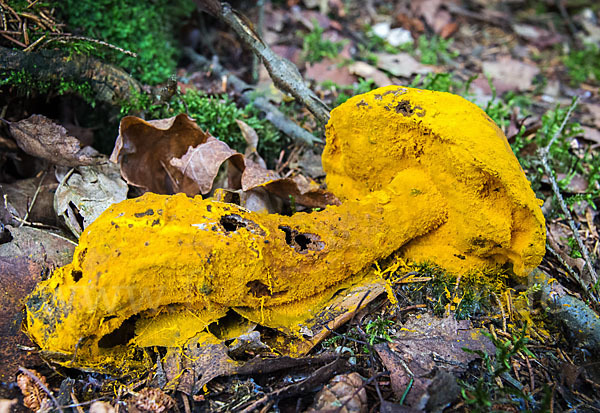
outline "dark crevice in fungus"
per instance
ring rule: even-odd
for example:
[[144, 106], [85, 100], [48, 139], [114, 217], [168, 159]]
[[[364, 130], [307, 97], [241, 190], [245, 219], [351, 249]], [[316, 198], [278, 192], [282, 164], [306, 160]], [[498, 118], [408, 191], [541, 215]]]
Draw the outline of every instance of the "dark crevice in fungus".
[[320, 237], [318, 235], [310, 233], [301, 233], [296, 230], [286, 226], [279, 226], [279, 229], [285, 233], [286, 243], [300, 253], [305, 253], [308, 251], [319, 251], [323, 249], [325, 245], [325, 243], [321, 241]]
[[234, 214], [229, 214], [221, 217], [220, 222], [221, 225], [226, 232], [235, 232], [241, 228], [245, 228], [251, 233], [265, 236], [265, 233], [259, 225], [254, 222], [241, 217], [240, 215]]
[[110, 333], [102, 337], [98, 342], [98, 346], [101, 348], [111, 348], [120, 345], [124, 345], [128, 343], [135, 335], [135, 327], [136, 321], [140, 318], [137, 314], [130, 317], [123, 322], [119, 327]]

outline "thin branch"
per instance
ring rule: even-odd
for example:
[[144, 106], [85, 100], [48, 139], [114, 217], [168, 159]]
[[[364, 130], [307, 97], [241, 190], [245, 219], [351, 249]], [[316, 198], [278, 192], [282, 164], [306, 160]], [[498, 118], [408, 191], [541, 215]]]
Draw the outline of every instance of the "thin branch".
[[246, 23], [247, 19], [235, 11], [228, 3], [202, 0], [195, 0], [199, 5], [214, 14], [233, 29], [245, 45], [249, 49], [261, 59], [275, 84], [278, 88], [290, 94], [300, 102], [302, 102], [319, 121], [324, 124], [329, 120], [329, 109], [326, 104], [319, 99], [314, 92], [307, 87], [304, 80], [297, 67], [290, 61], [276, 54], [261, 38], [252, 28], [250, 24]]
[[568, 120], [578, 103], [579, 99], [577, 96], [571, 104], [565, 117], [559, 128], [549, 142], [547, 146], [538, 150], [538, 153], [541, 159], [542, 165], [545, 172], [549, 179], [554, 193], [564, 214], [582, 255], [585, 261], [591, 277], [591, 288], [596, 293], [597, 285], [599, 280], [588, 250], [581, 237], [576, 226], [570, 211], [561, 193], [553, 171], [549, 163], [549, 153], [552, 145], [563, 132]]
[[280, 112], [278, 108], [270, 103], [266, 98], [259, 96], [254, 96], [254, 88], [236, 76], [231, 74], [218, 63], [212, 62], [203, 56], [198, 54], [192, 48], [184, 48], [184, 53], [193, 63], [198, 65], [203, 70], [211, 70], [215, 77], [219, 78], [226, 76], [229, 84], [236, 92], [240, 93], [242, 101], [247, 104], [251, 103], [252, 105], [265, 114], [267, 120], [271, 122], [278, 130], [295, 140], [311, 145], [322, 141], [289, 119]]

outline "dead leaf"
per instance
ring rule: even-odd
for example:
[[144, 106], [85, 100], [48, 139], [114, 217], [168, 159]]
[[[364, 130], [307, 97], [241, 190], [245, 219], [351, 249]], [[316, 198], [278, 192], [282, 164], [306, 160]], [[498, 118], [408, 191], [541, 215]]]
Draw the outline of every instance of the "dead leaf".
[[27, 221], [53, 226], [58, 226], [58, 220], [53, 208], [54, 194], [58, 184], [52, 173], [47, 173], [42, 176], [38, 177], [20, 180], [12, 183], [6, 183], [0, 184], [0, 199], [4, 200], [4, 196], [6, 196], [6, 203], [0, 203], [0, 209], [8, 208], [1, 220], [5, 224], [20, 225], [21, 221], [27, 217]]
[[582, 126], [582, 128], [584, 132], [584, 139], [593, 142], [592, 147], [592, 148], [596, 148], [600, 146], [600, 130], [599, 130], [595, 128], [591, 128], [586, 126]]
[[81, 143], [77, 138], [70, 136], [64, 127], [55, 123], [44, 116], [40, 115], [33, 115], [28, 118], [20, 121], [11, 123], [9, 127], [11, 133], [20, 148], [25, 152], [33, 156], [47, 160], [56, 165], [70, 166], [91, 165], [105, 160], [105, 157], [89, 146], [81, 148]]
[[430, 375], [435, 368], [442, 368], [458, 373], [465, 371], [469, 362], [479, 356], [463, 351], [464, 347], [475, 350], [482, 350], [494, 355], [495, 348], [492, 343], [476, 329], [471, 328], [469, 320], [457, 321], [451, 316], [439, 319], [429, 314], [424, 314], [419, 317], [411, 317], [394, 338], [393, 343], [382, 343], [375, 346], [377, 352], [385, 366], [390, 372], [391, 386], [397, 397], [401, 397], [411, 379], [411, 375], [405, 369], [404, 364], [411, 370], [414, 381], [410, 392], [407, 398], [407, 404], [414, 407], [418, 405], [432, 382]]
[[382, 87], [392, 85], [393, 83], [390, 79], [385, 73], [373, 66], [365, 62], [361, 61], [357, 61], [347, 67], [351, 74], [359, 76], [365, 79], [369, 79], [373, 80], [378, 87]]
[[190, 146], [181, 158], [177, 157], [172, 158], [169, 162], [181, 175], [190, 179], [195, 182], [201, 194], [209, 194], [222, 163], [233, 157], [235, 162], [243, 169], [243, 156], [230, 148], [227, 144], [209, 135], [206, 141], [195, 147]]
[[319, 83], [329, 80], [333, 80], [340, 85], [351, 85], [357, 80], [355, 76], [352, 75], [347, 65], [341, 65], [340, 59], [329, 59], [325, 58], [319, 62], [311, 63], [307, 63], [306, 66], [305, 77]]
[[244, 154], [245, 157], [260, 165], [261, 167], [266, 168], [266, 163], [262, 157], [258, 154], [257, 150], [259, 139], [257, 132], [255, 130], [242, 120], [236, 119], [236, 123], [237, 123], [247, 144]]
[[512, 27], [516, 34], [539, 48], [546, 48], [562, 42], [564, 41], [562, 36], [558, 33], [549, 31], [535, 26], [515, 23]]
[[433, 71], [431, 67], [422, 64], [413, 58], [410, 54], [406, 53], [389, 54], [387, 53], [376, 53], [377, 61], [377, 67], [389, 73], [394, 76], [408, 78], [415, 74], [425, 74]]
[[245, 192], [262, 187], [284, 200], [288, 200], [290, 196], [294, 197], [296, 203], [312, 208], [323, 208], [328, 205], [339, 205], [339, 201], [332, 193], [322, 190], [317, 183], [301, 175], [286, 178], [282, 178], [276, 172], [267, 169], [229, 148], [230, 146], [210, 136], [204, 143], [194, 147], [190, 147], [183, 157], [171, 159], [170, 164], [176, 168], [186, 177], [194, 181], [203, 194], [209, 193], [223, 163], [229, 161], [228, 171], [229, 181], [227, 190], [234, 191], [241, 190]]
[[189, 147], [195, 147], [205, 142], [209, 135], [201, 130], [193, 120], [183, 113], [173, 118], [147, 121], [131, 116], [127, 116], [121, 120], [118, 137], [110, 160], [119, 164], [123, 178], [130, 184], [151, 192], [162, 194], [172, 194], [178, 192], [183, 192], [191, 196], [199, 193], [198, 184], [184, 174], [169, 162], [174, 158], [180, 158], [187, 152]]
[[533, 78], [541, 72], [536, 65], [530, 64], [514, 59], [509, 56], [501, 56], [494, 61], [484, 61], [482, 64], [482, 70], [485, 75], [490, 77], [499, 95], [510, 90], [525, 91], [531, 89]]
[[227, 348], [221, 340], [217, 339], [210, 333], [200, 333], [186, 343], [183, 349], [173, 348], [168, 350], [163, 362], [165, 372], [169, 381], [168, 387], [174, 386], [178, 390], [189, 395], [198, 394], [202, 387], [216, 377], [234, 375], [239, 364], [227, 355]]
[[113, 204], [127, 199], [128, 187], [121, 177], [118, 166], [111, 162], [90, 166], [82, 166], [69, 170], [57, 171], [57, 177], [61, 182], [56, 191], [54, 199], [54, 211], [63, 218], [67, 226], [76, 237], [103, 212]]
[[[568, 192], [573, 194], [582, 193], [586, 193], [588, 186], [588, 182], [586, 178], [580, 174], [575, 174], [568, 182], [567, 187], [564, 189]], [[562, 173], [557, 173], [556, 176], [557, 181], [560, 181], [566, 178], [569, 175]]]
[[36, 352], [23, 350], [32, 346], [31, 341], [21, 332], [22, 310], [24, 298], [31, 293], [43, 275], [47, 273], [52, 269], [70, 262], [72, 257], [75, 245], [44, 230], [27, 227], [16, 228], [7, 224], [6, 229], [10, 241], [0, 244], [0, 344], [0, 363], [3, 367], [0, 371], [0, 380], [4, 382], [12, 382], [20, 366], [31, 366], [39, 364], [41, 360]]

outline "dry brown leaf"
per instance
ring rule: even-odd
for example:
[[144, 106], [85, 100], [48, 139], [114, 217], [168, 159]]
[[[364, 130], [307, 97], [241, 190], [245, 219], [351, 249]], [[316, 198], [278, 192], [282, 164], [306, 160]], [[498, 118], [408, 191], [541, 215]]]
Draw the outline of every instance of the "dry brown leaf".
[[52, 173], [46, 173], [42, 177], [38, 177], [20, 180], [12, 183], [4, 183], [0, 184], [0, 199], [4, 200], [4, 196], [6, 196], [6, 203], [0, 204], [0, 209], [8, 208], [8, 214], [4, 214], [2, 221], [5, 224], [20, 224], [26, 216], [28, 221], [53, 226], [57, 226], [59, 222], [53, 207], [54, 196], [58, 183]]
[[392, 85], [393, 83], [390, 79], [385, 73], [373, 66], [365, 62], [357, 61], [347, 67], [351, 74], [359, 76], [365, 79], [369, 79], [373, 80], [378, 87], [382, 87]]
[[33, 115], [28, 118], [20, 121], [11, 123], [9, 127], [11, 133], [20, 148], [25, 152], [33, 156], [47, 160], [56, 165], [70, 166], [91, 165], [105, 160], [105, 156], [100, 154], [94, 149], [88, 146], [82, 148], [81, 143], [77, 138], [70, 136], [64, 127], [55, 123], [44, 116], [40, 115]]
[[151, 192], [162, 194], [172, 194], [178, 192], [183, 192], [189, 195], [195, 195], [199, 193], [199, 185], [169, 162], [174, 158], [180, 158], [187, 152], [189, 147], [195, 147], [203, 143], [208, 139], [209, 135], [201, 130], [193, 120], [183, 113], [173, 118], [147, 121], [131, 116], [127, 116], [121, 120], [118, 137], [110, 160], [119, 163], [123, 178], [130, 184]]
[[305, 77], [319, 83], [329, 80], [335, 80], [336, 84], [343, 85], [352, 85], [357, 79], [349, 70], [348, 66], [341, 66], [339, 57], [338, 59], [324, 59], [320, 62], [310, 63], [306, 65]]
[[44, 230], [26, 227], [17, 228], [7, 225], [4, 231], [10, 241], [0, 244], [0, 340], [3, 344], [0, 348], [0, 363], [3, 367], [0, 371], [0, 381], [11, 382], [14, 378], [19, 366], [32, 366], [40, 363], [40, 359], [36, 352], [25, 351], [21, 348], [32, 346], [31, 342], [20, 329], [22, 313], [22, 303], [25, 297], [31, 293], [37, 283], [41, 281], [41, 275], [54, 268], [70, 262], [75, 245]]
[[262, 157], [258, 154], [257, 149], [259, 141], [259, 137], [255, 130], [242, 120], [236, 119], [236, 123], [237, 123], [247, 144], [244, 154], [245, 157], [255, 162], [261, 166], [261, 167], [266, 168], [266, 163]]
[[308, 412], [320, 412], [333, 411], [341, 413], [363, 413], [367, 411], [367, 394], [365, 389], [363, 379], [357, 372], [334, 376], [330, 381], [317, 395], [314, 403], [312, 407]]
[[493, 354], [495, 349], [492, 343], [476, 329], [471, 328], [469, 320], [457, 321], [451, 316], [439, 319], [429, 314], [423, 314], [419, 318], [413, 317], [408, 320], [394, 339], [393, 343], [382, 343], [375, 346], [377, 352], [386, 368], [390, 371], [391, 386], [397, 397], [401, 397], [411, 379], [411, 375], [405, 370], [405, 365], [412, 371], [413, 386], [407, 398], [407, 404], [414, 407], [418, 404], [431, 384], [430, 374], [437, 367], [435, 359], [444, 361], [441, 367], [454, 372], [463, 372], [470, 362], [479, 356], [463, 351], [463, 347], [487, 352]]
[[101, 401], [96, 401], [91, 404], [90, 408], [89, 413], [115, 413], [115, 409], [110, 403]]
[[482, 71], [486, 76], [490, 76], [495, 87], [499, 95], [510, 90], [525, 91], [531, 88], [534, 77], [540, 73], [539, 69], [536, 65], [530, 64], [514, 59], [509, 56], [501, 56], [493, 61], [484, 61], [482, 64]]
[[395, 54], [383, 53], [376, 53], [377, 59], [377, 67], [389, 73], [394, 76], [407, 78], [415, 74], [423, 74], [432, 72], [432, 67], [424, 65], [419, 62], [408, 53], [399, 53]]
[[209, 193], [213, 185], [215, 179], [223, 162], [233, 157], [237, 158], [234, 162], [238, 163], [243, 163], [243, 156], [230, 148], [227, 144], [209, 135], [206, 141], [199, 145], [194, 147], [190, 146], [187, 151], [181, 158], [175, 157], [169, 161], [170, 165], [178, 170], [183, 176], [191, 179], [196, 183], [201, 193], [205, 194]]

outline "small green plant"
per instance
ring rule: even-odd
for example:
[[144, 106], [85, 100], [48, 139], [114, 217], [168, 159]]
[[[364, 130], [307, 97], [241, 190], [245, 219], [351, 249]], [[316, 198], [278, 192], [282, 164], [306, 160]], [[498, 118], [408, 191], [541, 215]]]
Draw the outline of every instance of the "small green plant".
[[380, 315], [374, 320], [370, 321], [365, 327], [365, 331], [368, 336], [369, 344], [371, 345], [383, 342], [385, 341], [392, 342], [389, 332], [390, 328], [394, 325], [393, 321], [384, 319]]
[[569, 237], [567, 243], [570, 250], [570, 254], [569, 255], [573, 258], [582, 258], [582, 255], [579, 249], [576, 239], [573, 237]]
[[345, 43], [345, 41], [336, 42], [323, 38], [324, 30], [317, 21], [313, 19], [313, 29], [303, 37], [303, 53], [304, 59], [308, 62], [313, 63], [321, 61], [324, 58], [334, 58], [339, 54]]
[[531, 395], [525, 393], [521, 384], [510, 375], [512, 364], [512, 359], [520, 354], [530, 357], [535, 358], [533, 354], [526, 346], [528, 340], [525, 336], [526, 325], [519, 334], [507, 340], [502, 340], [493, 336], [488, 332], [483, 332], [492, 342], [496, 348], [495, 356], [491, 356], [483, 351], [463, 348], [464, 351], [480, 356], [483, 361], [483, 368], [480, 377], [471, 382], [465, 381], [460, 381], [462, 397], [470, 408], [469, 411], [478, 412], [486, 412], [497, 411], [503, 407], [512, 409], [517, 408], [521, 411], [547, 411], [546, 400], [537, 403]]
[[571, 50], [569, 54], [564, 58], [564, 62], [570, 76], [573, 85], [575, 85], [589, 81], [597, 83], [600, 82], [600, 47], [596, 44], [587, 43], [582, 50]]
[[417, 44], [417, 52], [422, 63], [425, 64], [436, 65], [440, 63], [447, 63], [451, 61], [460, 54], [456, 51], [449, 50], [454, 40], [450, 39], [444, 39], [436, 35], [428, 39], [425, 35], [421, 35], [418, 39]]

